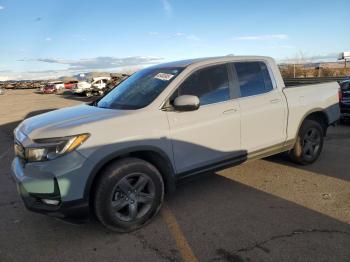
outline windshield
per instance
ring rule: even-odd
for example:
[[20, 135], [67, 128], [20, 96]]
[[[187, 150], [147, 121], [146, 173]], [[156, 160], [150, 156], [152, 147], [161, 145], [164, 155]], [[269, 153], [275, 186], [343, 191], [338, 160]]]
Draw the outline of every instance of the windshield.
[[100, 100], [97, 104], [98, 107], [116, 109], [140, 109], [150, 104], [175, 78], [184, 68], [148, 68], [137, 72], [121, 83], [107, 95]]

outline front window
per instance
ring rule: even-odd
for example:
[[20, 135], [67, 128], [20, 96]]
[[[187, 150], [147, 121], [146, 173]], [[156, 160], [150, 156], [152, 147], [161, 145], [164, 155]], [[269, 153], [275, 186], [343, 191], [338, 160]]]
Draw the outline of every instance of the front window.
[[227, 68], [225, 64], [224, 65], [220, 65], [208, 67], [195, 72], [188, 78], [183, 82], [171, 99], [171, 101], [176, 97], [182, 95], [193, 95], [197, 96], [200, 100], [200, 105], [205, 105], [217, 103], [226, 101], [230, 99], [229, 83], [228, 76]]
[[170, 84], [183, 69], [184, 68], [146, 68], [134, 74], [120, 84], [98, 102], [97, 106], [102, 108], [121, 109], [129, 110], [142, 108], [148, 105], [156, 99], [161, 92]]

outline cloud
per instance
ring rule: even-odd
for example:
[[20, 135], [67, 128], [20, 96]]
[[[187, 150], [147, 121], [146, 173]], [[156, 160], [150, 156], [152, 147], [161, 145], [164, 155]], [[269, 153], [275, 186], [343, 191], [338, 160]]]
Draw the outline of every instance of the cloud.
[[200, 38], [194, 35], [188, 35], [187, 34], [186, 39], [193, 41], [200, 41]]
[[323, 61], [328, 60], [337, 60], [339, 56], [340, 52], [337, 53], [333, 52], [331, 53], [326, 53], [314, 55], [309, 57], [310, 59], [315, 60]]
[[176, 32], [173, 36], [173, 37], [182, 38], [192, 41], [200, 41], [201, 39], [195, 35], [193, 34], [188, 34], [181, 32]]
[[5, 8], [4, 7], [0, 5], [0, 10], [4, 10]]
[[173, 9], [171, 5], [169, 0], [161, 0], [161, 1], [163, 8], [165, 14], [169, 17], [171, 17], [173, 13]]
[[86, 41], [87, 39], [86, 35], [85, 34], [75, 33], [76, 34], [72, 34], [72, 38], [83, 41]]
[[52, 58], [30, 59], [25, 58], [16, 61], [29, 62], [39, 62], [60, 65], [66, 65], [68, 68], [49, 70], [31, 70], [23, 72], [11, 71], [0, 71], [0, 75], [3, 79], [28, 80], [53, 79], [64, 76], [68, 76], [95, 71], [101, 71], [103, 70], [108, 72], [115, 71], [135, 71], [146, 66], [159, 63], [163, 58], [158, 57], [138, 56], [134, 56], [132, 57], [119, 58], [113, 57], [98, 57], [94, 58], [73, 60]]
[[44, 41], [48, 41], [48, 42], [52, 41], [52, 38], [48, 37], [44, 39], [46, 40]]
[[301, 51], [298, 53], [293, 56], [295, 57], [283, 59], [279, 60], [280, 63], [308, 63], [315, 62], [313, 63], [322, 62], [337, 62], [338, 57], [340, 52], [323, 53], [319, 54], [309, 55]]
[[102, 69], [123, 67], [145, 65], [150, 64], [154, 64], [160, 62], [163, 58], [156, 57], [138, 56], [129, 57], [121, 58], [112, 57], [106, 56], [108, 57], [98, 57], [86, 59], [73, 60], [57, 59], [47, 58], [43, 58], [32, 60], [23, 59], [18, 61], [34, 61], [55, 64], [67, 65], [69, 70], [83, 70]]
[[173, 35], [176, 37], [186, 36], [185, 35], [185, 34], [181, 32], [177, 32]]
[[288, 39], [288, 35], [284, 34], [269, 34], [265, 35], [257, 35], [245, 36], [241, 36], [234, 38], [237, 40], [250, 41], [267, 40], [284, 40]]

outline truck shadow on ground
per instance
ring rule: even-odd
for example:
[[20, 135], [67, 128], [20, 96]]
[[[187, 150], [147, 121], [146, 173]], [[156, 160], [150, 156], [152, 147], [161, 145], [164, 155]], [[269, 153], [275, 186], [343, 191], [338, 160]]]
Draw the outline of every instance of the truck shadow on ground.
[[[178, 238], [177, 234], [182, 234], [184, 238], [199, 261], [292, 261], [311, 260], [315, 261], [330, 260], [337, 254], [337, 261], [346, 261], [350, 255], [350, 233], [348, 225], [290, 202], [212, 173], [209, 173], [179, 186], [175, 194], [167, 197], [165, 204], [170, 210], [181, 230], [180, 233], [171, 232], [161, 213], [152, 223], [136, 232], [128, 234], [121, 234], [108, 232], [96, 223], [77, 225], [66, 224], [61, 221], [28, 212], [19, 202], [7, 207], [7, 212], [2, 216], [0, 226], [0, 242], [4, 261], [26, 256], [34, 261], [46, 261], [54, 257], [59, 257], [61, 261], [77, 258], [92, 261], [98, 258], [112, 259], [116, 256], [122, 258], [126, 257], [134, 261], [181, 261], [182, 248], [175, 245], [174, 239]], [[22, 246], [14, 254], [12, 246]], [[47, 252], [36, 252], [44, 246]]]

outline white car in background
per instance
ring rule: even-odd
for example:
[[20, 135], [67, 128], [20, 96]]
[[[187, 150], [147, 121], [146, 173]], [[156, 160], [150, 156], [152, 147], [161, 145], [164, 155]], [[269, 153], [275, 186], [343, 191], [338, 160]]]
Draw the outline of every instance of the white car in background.
[[49, 93], [54, 93], [58, 91], [62, 90], [66, 87], [64, 87], [64, 82], [62, 81], [53, 81], [49, 82], [44, 86], [41, 87], [40, 90], [43, 94], [44, 93], [49, 89], [52, 91]]
[[54, 86], [56, 90], [59, 90], [64, 89], [64, 82], [62, 81], [54, 81], [47, 83], [50, 84]]
[[92, 82], [82, 81], [77, 84], [72, 90], [74, 94], [80, 94], [89, 97], [95, 94], [96, 93], [102, 95], [104, 91], [104, 90], [107, 86], [108, 81], [112, 78], [110, 77], [95, 77], [97, 78], [93, 78]]

